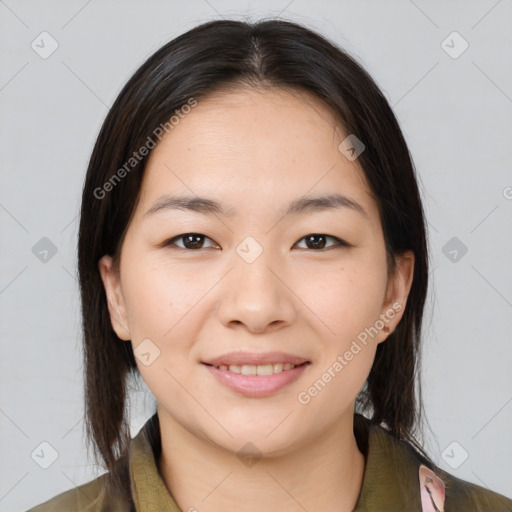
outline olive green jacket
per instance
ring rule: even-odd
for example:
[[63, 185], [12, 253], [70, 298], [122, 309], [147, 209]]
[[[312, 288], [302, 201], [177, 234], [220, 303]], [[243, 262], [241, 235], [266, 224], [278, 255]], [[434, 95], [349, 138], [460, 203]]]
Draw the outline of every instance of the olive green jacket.
[[[381, 427], [359, 416], [355, 433], [359, 447], [366, 456], [366, 466], [361, 490], [354, 512], [512, 512], [512, 500], [486, 489], [459, 479], [436, 467], [427, 469], [421, 456], [405, 442], [397, 440]], [[156, 413], [131, 441], [128, 462], [131, 502], [117, 502], [107, 497], [103, 486], [105, 475], [58, 495], [26, 512], [97, 512], [101, 511], [118, 512], [152, 512], [159, 511], [182, 512], [171, 495], [159, 474], [156, 462], [160, 447], [158, 428], [158, 417]]]

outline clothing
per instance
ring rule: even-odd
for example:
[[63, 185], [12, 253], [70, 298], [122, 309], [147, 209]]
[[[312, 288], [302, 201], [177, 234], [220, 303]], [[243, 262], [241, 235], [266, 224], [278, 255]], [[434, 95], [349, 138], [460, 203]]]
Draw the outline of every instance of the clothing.
[[[476, 485], [459, 479], [436, 467], [427, 468], [421, 455], [408, 444], [397, 440], [383, 428], [357, 414], [354, 423], [354, 432], [359, 447], [366, 457], [366, 464], [362, 487], [354, 512], [435, 512], [440, 511], [449, 512], [512, 512], [512, 500]], [[153, 512], [157, 511], [182, 512], [169, 492], [158, 472], [157, 462], [160, 451], [160, 440], [158, 417], [156, 412], [131, 441], [129, 457], [126, 463], [130, 478], [130, 491], [133, 504], [116, 504], [106, 499], [103, 487], [104, 475], [78, 487], [62, 493], [26, 512], [97, 512], [101, 511], [118, 512]]]

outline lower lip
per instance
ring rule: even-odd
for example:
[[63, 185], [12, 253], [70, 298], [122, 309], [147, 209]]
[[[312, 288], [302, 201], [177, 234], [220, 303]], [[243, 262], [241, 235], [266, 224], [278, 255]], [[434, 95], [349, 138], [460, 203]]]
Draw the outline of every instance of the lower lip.
[[269, 396], [298, 379], [309, 365], [308, 363], [275, 374], [264, 376], [239, 374], [225, 370], [209, 365], [205, 365], [208, 370], [217, 378], [220, 383], [242, 395], [250, 397], [264, 397]]

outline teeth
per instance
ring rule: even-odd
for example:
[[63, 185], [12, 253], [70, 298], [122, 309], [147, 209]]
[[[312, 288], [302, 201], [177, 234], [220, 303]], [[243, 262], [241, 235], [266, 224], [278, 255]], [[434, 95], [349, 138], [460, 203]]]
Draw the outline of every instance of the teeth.
[[240, 374], [245, 375], [260, 375], [262, 376], [275, 374], [287, 370], [291, 369], [295, 367], [295, 365], [288, 363], [283, 364], [281, 363], [272, 363], [274, 364], [258, 365], [228, 365], [221, 365], [218, 367], [222, 370]]

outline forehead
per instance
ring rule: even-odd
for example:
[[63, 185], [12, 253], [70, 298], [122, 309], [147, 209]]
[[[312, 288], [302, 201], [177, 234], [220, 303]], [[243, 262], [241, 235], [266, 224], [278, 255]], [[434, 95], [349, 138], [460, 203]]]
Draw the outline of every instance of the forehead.
[[349, 161], [337, 148], [346, 135], [329, 108], [312, 94], [307, 92], [277, 89], [268, 90], [241, 88], [233, 90], [217, 92], [199, 100], [197, 105], [187, 114], [182, 116], [151, 153], [147, 163], [143, 181], [140, 207], [146, 211], [159, 196], [172, 193], [215, 196], [228, 207], [235, 202], [240, 206], [252, 207], [261, 213], [262, 208], [273, 205], [279, 206], [305, 195], [322, 195], [339, 192], [365, 203], [365, 210], [376, 213], [376, 208], [362, 170], [356, 161]]

